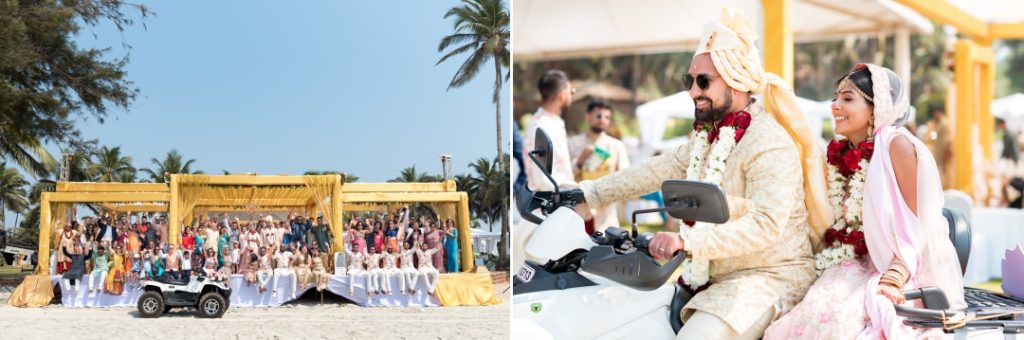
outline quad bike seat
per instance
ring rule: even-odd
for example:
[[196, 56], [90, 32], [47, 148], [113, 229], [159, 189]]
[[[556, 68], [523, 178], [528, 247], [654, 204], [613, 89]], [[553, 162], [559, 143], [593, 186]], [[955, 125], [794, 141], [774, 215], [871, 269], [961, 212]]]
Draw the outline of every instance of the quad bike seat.
[[166, 274], [161, 276], [154, 278], [155, 281], [166, 284], [173, 285], [178, 285], [183, 286], [188, 285], [190, 281], [189, 278], [182, 278], [178, 279]]

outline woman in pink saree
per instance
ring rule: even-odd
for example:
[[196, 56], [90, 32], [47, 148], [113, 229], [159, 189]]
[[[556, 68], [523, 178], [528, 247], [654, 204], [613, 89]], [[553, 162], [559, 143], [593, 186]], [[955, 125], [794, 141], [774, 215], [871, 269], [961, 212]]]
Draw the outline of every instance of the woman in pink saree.
[[801, 303], [771, 325], [765, 332], [765, 339], [901, 339], [938, 337], [942, 332], [911, 328], [903, 324], [903, 318], [895, 314], [894, 305], [907, 303], [901, 291], [934, 285], [944, 291], [953, 309], [965, 309], [959, 262], [948, 236], [948, 226], [942, 215], [943, 199], [941, 183], [934, 159], [922, 142], [902, 126], [910, 115], [907, 86], [891, 70], [871, 64], [858, 64], [838, 82], [832, 106], [836, 134], [846, 138], [833, 141], [829, 146], [829, 195], [837, 222], [825, 234], [826, 248], [814, 256], [820, 276]]

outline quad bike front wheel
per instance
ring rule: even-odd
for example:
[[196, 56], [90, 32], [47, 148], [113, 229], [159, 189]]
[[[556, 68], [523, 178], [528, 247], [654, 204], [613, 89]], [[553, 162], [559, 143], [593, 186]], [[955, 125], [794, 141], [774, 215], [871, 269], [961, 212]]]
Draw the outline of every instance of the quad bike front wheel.
[[208, 318], [220, 318], [225, 312], [228, 305], [223, 296], [215, 292], [208, 292], [202, 296], [197, 307], [198, 310], [201, 317]]
[[165, 311], [165, 307], [163, 297], [159, 292], [151, 291], [147, 291], [140, 296], [137, 304], [137, 308], [140, 314], [144, 318], [155, 318], [161, 316]]

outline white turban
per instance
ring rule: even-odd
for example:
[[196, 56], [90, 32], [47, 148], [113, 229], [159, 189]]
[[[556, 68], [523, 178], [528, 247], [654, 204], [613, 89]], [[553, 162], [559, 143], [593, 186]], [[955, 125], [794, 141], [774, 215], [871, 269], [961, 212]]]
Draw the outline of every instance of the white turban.
[[811, 225], [810, 238], [815, 248], [819, 248], [824, 232], [834, 221], [826, 195], [825, 160], [806, 117], [797, 104], [795, 95], [787, 82], [776, 75], [765, 71], [759, 57], [760, 53], [756, 46], [757, 36], [748, 18], [734, 8], [723, 8], [719, 20], [710, 22], [705, 25], [702, 39], [694, 55], [708, 53], [715, 67], [730, 88], [743, 92], [764, 93], [765, 107], [787, 131], [793, 139], [800, 153], [804, 175], [805, 202], [808, 213], [808, 221]]

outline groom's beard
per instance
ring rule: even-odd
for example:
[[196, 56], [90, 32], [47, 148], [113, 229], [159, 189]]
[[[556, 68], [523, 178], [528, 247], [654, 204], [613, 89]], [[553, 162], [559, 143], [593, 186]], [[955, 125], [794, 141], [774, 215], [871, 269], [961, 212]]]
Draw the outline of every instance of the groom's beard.
[[699, 100], [706, 100], [709, 104], [707, 109], [695, 109], [695, 118], [700, 121], [713, 122], [721, 120], [733, 104], [733, 100], [731, 92], [727, 91], [724, 96], [722, 105], [717, 105], [709, 98], [705, 96], [698, 97], [694, 100], [695, 104]]
[[590, 129], [591, 132], [595, 134], [600, 134], [605, 131], [604, 130], [602, 127], [596, 126], [591, 126]]

